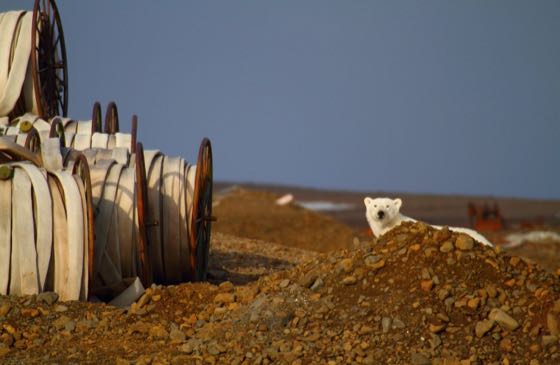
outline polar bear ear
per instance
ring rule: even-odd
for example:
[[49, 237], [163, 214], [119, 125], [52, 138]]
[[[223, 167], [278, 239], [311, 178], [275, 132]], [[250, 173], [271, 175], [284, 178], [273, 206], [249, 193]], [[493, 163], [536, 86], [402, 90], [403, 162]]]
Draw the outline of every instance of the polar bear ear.
[[396, 207], [398, 211], [402, 205], [402, 200], [399, 198], [396, 199], [395, 198], [393, 202], [395, 206]]
[[373, 199], [369, 197], [365, 197], [367, 198], [364, 198], [364, 203], [366, 207], [370, 205], [373, 201]]

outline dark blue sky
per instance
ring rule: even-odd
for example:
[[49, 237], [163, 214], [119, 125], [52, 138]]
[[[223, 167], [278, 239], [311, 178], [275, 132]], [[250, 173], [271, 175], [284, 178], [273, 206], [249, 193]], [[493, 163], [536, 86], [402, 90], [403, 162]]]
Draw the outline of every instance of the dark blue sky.
[[[560, 198], [560, 1], [542, 1], [324, 1], [107, 1], [58, 0], [68, 48], [71, 117], [89, 119], [92, 102], [116, 100], [124, 126], [133, 112], [140, 117], [140, 137], [146, 146], [194, 159], [201, 137], [210, 136], [214, 147], [216, 179], [294, 184], [326, 188]], [[31, 7], [32, 1], [1, 1], [0, 10]]]

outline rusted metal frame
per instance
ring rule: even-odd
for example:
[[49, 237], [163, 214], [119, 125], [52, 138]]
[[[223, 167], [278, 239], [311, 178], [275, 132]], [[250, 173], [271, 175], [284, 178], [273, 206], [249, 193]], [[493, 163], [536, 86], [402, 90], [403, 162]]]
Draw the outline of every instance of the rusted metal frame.
[[136, 195], [136, 202], [137, 206], [139, 238], [138, 243], [138, 248], [141, 267], [141, 279], [143, 284], [147, 287], [153, 283], [153, 275], [148, 254], [149, 244], [147, 232], [146, 218], [148, 210], [147, 185], [147, 180], [145, 163], [144, 158], [144, 152], [142, 143], [137, 143], [135, 157], [136, 179], [136, 186], [137, 190]]
[[101, 106], [99, 102], [95, 102], [92, 109], [92, 129], [91, 133], [92, 135], [97, 132], [102, 132], [102, 113]]
[[196, 171], [191, 222], [190, 239], [190, 261], [191, 275], [193, 280], [198, 281], [206, 280], [207, 275], [208, 263], [211, 222], [217, 220], [212, 215], [212, 197], [213, 179], [212, 152], [210, 140], [208, 138], [204, 138], [201, 143], [199, 150]]
[[106, 110], [104, 132], [108, 134], [114, 134], [119, 132], [119, 122], [118, 111], [117, 106], [115, 102], [111, 101], [108, 105]]
[[[31, 58], [34, 93], [39, 115], [45, 119], [51, 118], [57, 115], [67, 116], [68, 107], [68, 74], [66, 50], [61, 20], [54, 0], [35, 0], [32, 23], [32, 47]], [[62, 70], [62, 79], [59, 75], [59, 70]], [[60, 60], [56, 60], [59, 55]]]

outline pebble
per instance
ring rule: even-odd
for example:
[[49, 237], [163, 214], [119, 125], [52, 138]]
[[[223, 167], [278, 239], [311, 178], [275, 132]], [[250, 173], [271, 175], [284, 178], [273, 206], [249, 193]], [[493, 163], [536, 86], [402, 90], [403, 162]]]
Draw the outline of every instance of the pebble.
[[365, 260], [364, 262], [367, 267], [373, 270], [377, 270], [385, 266], [385, 260], [382, 259], [378, 256], [368, 256]]
[[450, 241], [445, 241], [440, 247], [440, 252], [445, 253], [452, 251], [454, 248], [454, 246], [452, 242]]
[[55, 312], [60, 312], [58, 313], [66, 312], [68, 309], [68, 307], [64, 305], [56, 305], [55, 308]]
[[179, 329], [174, 328], [174, 329], [171, 330], [169, 334], [169, 338], [174, 342], [181, 342], [185, 341], [186, 337], [185, 333]]
[[388, 317], [383, 317], [381, 321], [382, 328], [382, 332], [384, 333], [388, 333], [392, 323], [392, 319]]
[[337, 265], [340, 269], [346, 273], [350, 273], [352, 271], [354, 264], [354, 263], [353, 259], [349, 258], [344, 258], [346, 259], [341, 260], [339, 264]]
[[554, 344], [558, 344], [558, 337], [553, 335], [546, 335], [542, 337], [542, 344], [544, 348], [546, 348]]
[[551, 335], [558, 336], [560, 335], [560, 326], [557, 314], [552, 311], [550, 311], [547, 315], [546, 322], [548, 331], [549, 331]]
[[352, 285], [356, 284], [357, 280], [354, 276], [347, 276], [342, 279], [342, 283], [345, 285]]
[[289, 279], [285, 279], [281, 281], [280, 280], [279, 286], [280, 288], [284, 288], [288, 287], [289, 283], [290, 285], [290, 281]]
[[235, 302], [235, 295], [232, 293], [219, 293], [215, 296], [214, 301], [215, 303], [222, 304], [227, 304]]
[[9, 302], [6, 301], [1, 304], [3, 305], [0, 305], [0, 317], [2, 317], [6, 316], [9, 312], [11, 308], [11, 306]]
[[47, 304], [47, 305], [51, 305], [58, 301], [59, 297], [58, 293], [52, 292], [44, 292], [39, 294], [38, 293], [37, 298], [36, 297], [37, 302], [43, 302]]
[[413, 352], [411, 354], [411, 363], [414, 365], [431, 365], [432, 363], [432, 361], [421, 353]]
[[317, 291], [323, 287], [324, 285], [324, 284], [323, 280], [319, 277], [320, 278], [317, 278], [310, 288], [313, 291]]
[[470, 250], [472, 249], [474, 245], [474, 241], [471, 237], [464, 234], [460, 234], [457, 238], [455, 243], [455, 247], [461, 250], [465, 251]]
[[506, 313], [500, 309], [494, 307], [488, 316], [489, 319], [494, 321], [498, 323], [502, 328], [508, 331], [512, 331], [518, 328], [520, 324], [516, 320]]
[[489, 331], [494, 327], [495, 322], [492, 320], [484, 320], [477, 322], [475, 326], [475, 333], [478, 338], [482, 337]]

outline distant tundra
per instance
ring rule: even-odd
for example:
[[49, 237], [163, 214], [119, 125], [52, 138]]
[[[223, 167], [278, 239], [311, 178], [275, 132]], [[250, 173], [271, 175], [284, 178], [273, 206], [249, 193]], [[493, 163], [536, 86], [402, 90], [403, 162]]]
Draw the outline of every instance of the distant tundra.
[[[374, 198], [366, 197], [364, 201], [366, 208], [366, 218], [375, 237], [379, 237], [395, 227], [406, 221], [413, 222], [417, 221], [400, 213], [400, 209], [402, 205], [402, 200], [398, 198], [397, 199], [383, 198]], [[457, 227], [448, 227], [450, 231], [467, 234], [475, 240], [487, 246], [493, 247], [493, 244], [480, 234], [472, 229]], [[437, 229], [441, 229], [441, 226], [431, 225]]]

